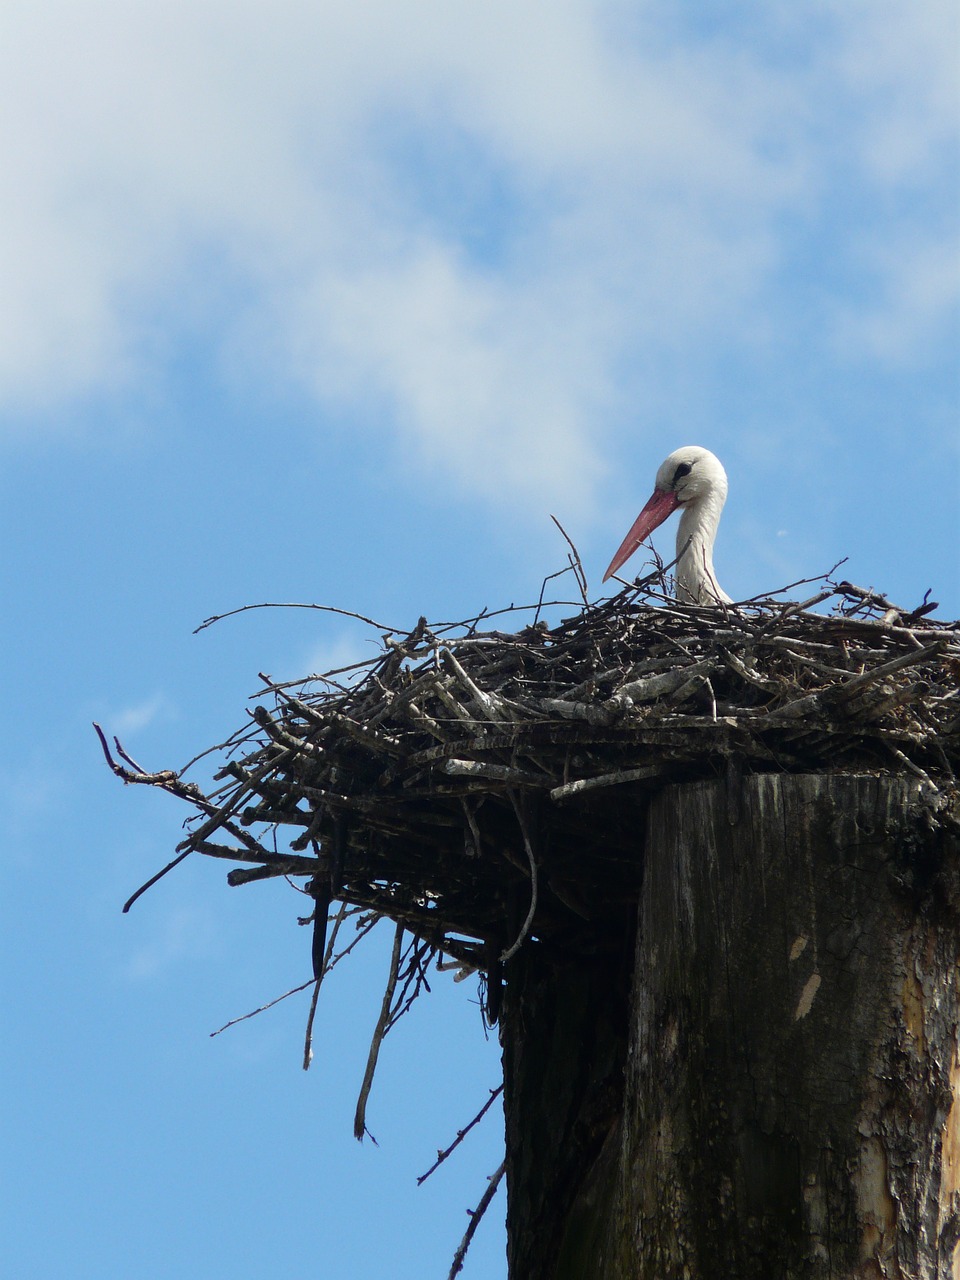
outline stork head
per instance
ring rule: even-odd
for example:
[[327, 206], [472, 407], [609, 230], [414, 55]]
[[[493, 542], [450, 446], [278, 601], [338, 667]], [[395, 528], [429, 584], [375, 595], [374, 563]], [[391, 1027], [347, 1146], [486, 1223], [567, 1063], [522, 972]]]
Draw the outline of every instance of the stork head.
[[679, 506], [694, 504], [710, 496], [722, 506], [727, 496], [728, 482], [726, 473], [718, 458], [710, 451], [700, 446], [684, 446], [674, 451], [660, 466], [655, 483], [655, 492], [673, 493]]
[[604, 582], [616, 572], [643, 542], [678, 506], [693, 507], [709, 498], [720, 508], [726, 500], [728, 484], [726, 473], [718, 458], [710, 451], [700, 446], [684, 446], [671, 453], [658, 470], [653, 494], [643, 508], [611, 562], [604, 576]]

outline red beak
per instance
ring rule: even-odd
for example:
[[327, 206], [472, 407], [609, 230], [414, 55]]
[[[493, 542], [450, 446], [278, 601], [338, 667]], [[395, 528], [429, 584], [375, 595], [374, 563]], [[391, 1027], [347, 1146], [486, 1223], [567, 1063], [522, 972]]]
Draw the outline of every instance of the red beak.
[[603, 578], [604, 583], [613, 575], [649, 536], [679, 505], [676, 494], [672, 491], [656, 490], [642, 510], [613, 558]]

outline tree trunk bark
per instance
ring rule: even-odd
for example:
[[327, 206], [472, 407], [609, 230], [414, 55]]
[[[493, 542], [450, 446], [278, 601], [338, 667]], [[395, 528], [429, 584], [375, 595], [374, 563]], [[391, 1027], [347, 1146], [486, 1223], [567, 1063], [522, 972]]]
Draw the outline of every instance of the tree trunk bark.
[[531, 943], [507, 975], [503, 1022], [507, 1120], [509, 1260], [512, 1280], [883, 1280], [949, 1280], [960, 1257], [960, 1071], [957, 1052], [960, 1015], [960, 840], [939, 828], [917, 780], [838, 775], [760, 775], [746, 780], [734, 806], [724, 784], [700, 783], [668, 787], [653, 799], [637, 853], [644, 861], [632, 980], [626, 982], [617, 948], [564, 965]]

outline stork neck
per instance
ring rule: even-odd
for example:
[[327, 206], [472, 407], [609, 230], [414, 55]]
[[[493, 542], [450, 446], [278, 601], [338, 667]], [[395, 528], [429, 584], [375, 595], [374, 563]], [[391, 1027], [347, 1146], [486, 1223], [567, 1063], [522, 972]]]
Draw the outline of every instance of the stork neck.
[[676, 548], [678, 559], [676, 573], [679, 599], [695, 603], [713, 603], [730, 599], [718, 586], [714, 572], [712, 555], [718, 524], [726, 496], [716, 492], [708, 492], [696, 501], [684, 506], [678, 529]]

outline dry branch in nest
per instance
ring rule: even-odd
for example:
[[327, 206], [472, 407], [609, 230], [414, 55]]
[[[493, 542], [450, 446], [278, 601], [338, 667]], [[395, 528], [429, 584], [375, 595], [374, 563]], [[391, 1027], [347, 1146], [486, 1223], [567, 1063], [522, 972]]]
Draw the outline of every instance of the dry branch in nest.
[[[330, 958], [325, 947], [328, 913], [334, 901], [394, 922], [417, 941], [415, 962], [407, 956], [407, 990], [435, 951], [470, 969], [493, 975], [529, 936], [560, 946], [597, 947], [616, 922], [630, 918], [639, 887], [638, 830], [649, 793], [667, 783], [713, 777], [727, 778], [731, 821], [736, 819], [740, 779], [746, 772], [909, 771], [929, 790], [932, 809], [955, 822], [956, 771], [960, 755], [960, 625], [931, 621], [929, 603], [909, 613], [850, 583], [829, 583], [804, 605], [759, 601], [723, 608], [680, 605], [651, 589], [649, 580], [553, 625], [538, 621], [515, 632], [483, 629], [491, 615], [466, 623], [431, 627], [423, 617], [408, 635], [385, 634], [377, 656], [348, 670], [281, 684], [267, 678], [248, 722], [223, 747], [216, 788], [204, 791], [175, 772], [147, 773], [122, 753], [125, 765], [106, 757], [123, 780], [157, 786], [189, 802], [197, 814], [170, 867], [193, 851], [242, 864], [226, 877], [232, 886], [275, 876], [302, 877], [316, 902], [313, 961], [317, 978]], [[830, 599], [832, 615], [808, 611]], [[381, 1018], [387, 1026], [396, 1013], [388, 1001]]]

